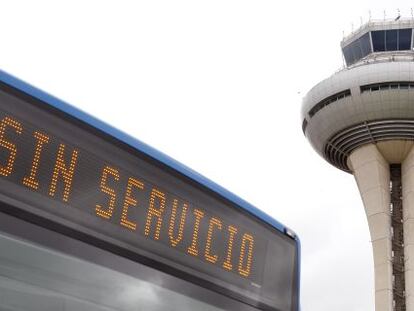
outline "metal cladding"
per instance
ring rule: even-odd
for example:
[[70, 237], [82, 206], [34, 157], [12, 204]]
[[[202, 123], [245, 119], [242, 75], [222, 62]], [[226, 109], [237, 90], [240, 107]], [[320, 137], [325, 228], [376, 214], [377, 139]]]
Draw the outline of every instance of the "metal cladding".
[[325, 145], [324, 154], [325, 158], [333, 165], [345, 171], [350, 172], [347, 162], [348, 157], [350, 153], [359, 147], [366, 144], [389, 140], [414, 140], [414, 120], [406, 119], [383, 119], [385, 120], [368, 121], [355, 125], [342, 131], [330, 138]]

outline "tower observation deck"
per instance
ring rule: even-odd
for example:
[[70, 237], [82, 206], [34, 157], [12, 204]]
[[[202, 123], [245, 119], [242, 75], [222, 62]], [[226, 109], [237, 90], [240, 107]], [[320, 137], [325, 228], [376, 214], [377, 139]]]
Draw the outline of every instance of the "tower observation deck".
[[315, 150], [327, 161], [334, 166], [355, 176], [364, 205], [371, 236], [374, 259], [375, 281], [375, 299], [376, 311], [404, 310], [414, 311], [414, 115], [414, 19], [370, 21], [341, 41], [341, 47], [346, 67], [314, 86], [306, 95], [303, 101], [301, 113], [303, 132]]

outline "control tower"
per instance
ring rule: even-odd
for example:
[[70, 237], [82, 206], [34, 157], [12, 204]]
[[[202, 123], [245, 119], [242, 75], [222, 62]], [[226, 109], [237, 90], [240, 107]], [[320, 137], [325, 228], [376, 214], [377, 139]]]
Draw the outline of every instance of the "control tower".
[[414, 54], [413, 37], [414, 20], [398, 18], [392, 20], [370, 21], [341, 41], [341, 46], [346, 66], [312, 88], [304, 98], [301, 112], [303, 133], [317, 152], [328, 162], [341, 170], [354, 175], [364, 204], [372, 242], [375, 274], [375, 299], [376, 311], [414, 311], [414, 103]]

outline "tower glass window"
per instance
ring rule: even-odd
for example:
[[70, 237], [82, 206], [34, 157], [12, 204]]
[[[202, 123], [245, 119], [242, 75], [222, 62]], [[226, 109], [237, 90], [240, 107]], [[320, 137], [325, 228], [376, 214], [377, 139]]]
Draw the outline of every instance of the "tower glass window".
[[410, 50], [411, 46], [412, 30], [413, 29], [400, 29], [399, 32], [399, 50]]
[[369, 33], [365, 33], [359, 40], [361, 45], [362, 57], [364, 57], [372, 52], [371, 47], [370, 39], [370, 35]]
[[351, 44], [352, 53], [353, 53], [354, 62], [362, 58], [362, 53], [360, 44], [359, 40], [358, 40]]
[[348, 66], [349, 65], [353, 63], [354, 63], [354, 59], [352, 50], [351, 45], [349, 45], [343, 48], [343, 53], [345, 60]]
[[404, 29], [399, 29], [372, 31], [371, 35], [372, 35], [373, 48], [374, 52], [389, 51], [406, 50], [410, 50], [411, 46], [412, 30], [411, 28], [406, 28]]
[[398, 49], [398, 30], [387, 30], [385, 34], [386, 44], [386, 50], [389, 51], [394, 51]]
[[385, 31], [374, 31], [370, 34], [372, 35], [373, 48], [374, 52], [386, 51], [385, 50]]
[[359, 38], [343, 48], [343, 52], [347, 65], [350, 65], [361, 59], [366, 56], [372, 52], [371, 48], [370, 39], [369, 33], [365, 33], [364, 35]]

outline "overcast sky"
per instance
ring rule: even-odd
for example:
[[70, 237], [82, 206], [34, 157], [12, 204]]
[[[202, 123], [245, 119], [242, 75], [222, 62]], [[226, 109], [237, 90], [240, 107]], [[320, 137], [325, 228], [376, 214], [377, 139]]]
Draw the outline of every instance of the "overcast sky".
[[57, 1], [0, 1], [0, 68], [74, 105], [147, 143], [197, 171], [245, 199], [296, 231], [302, 240], [302, 285], [301, 300], [302, 310], [374, 311], [373, 265], [369, 233], [364, 211], [353, 177], [331, 166], [316, 154], [302, 134], [299, 112], [302, 98], [311, 87], [340, 68], [343, 64], [339, 44], [343, 35], [360, 26], [360, 17], [366, 22], [371, 8], [372, 16], [383, 18], [383, 9], [387, 9], [387, 17], [397, 17], [397, 7], [409, 18], [411, 1], [400, 2], [382, 1], [318, 1], [231, 1], [223, 0], [195, 1]]

